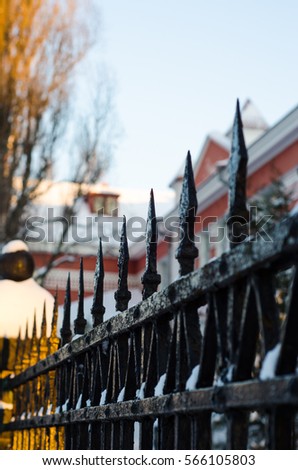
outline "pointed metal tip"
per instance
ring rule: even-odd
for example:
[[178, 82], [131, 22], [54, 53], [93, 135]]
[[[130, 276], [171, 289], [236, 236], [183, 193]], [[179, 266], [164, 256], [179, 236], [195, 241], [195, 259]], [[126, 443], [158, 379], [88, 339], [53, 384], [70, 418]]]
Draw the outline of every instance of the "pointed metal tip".
[[75, 334], [84, 334], [86, 325], [87, 323], [86, 319], [84, 317], [84, 278], [83, 263], [83, 259], [81, 256], [80, 261], [80, 267], [79, 282], [78, 303], [77, 317], [74, 322], [75, 328], [74, 330]]
[[81, 256], [80, 261], [79, 278], [79, 291], [83, 296], [84, 294], [84, 272], [83, 259]]
[[46, 315], [46, 301], [44, 301], [43, 310], [42, 320], [41, 329], [41, 336], [46, 335], [47, 320]]
[[188, 151], [186, 159], [185, 168], [185, 178], [189, 177], [193, 178], [193, 174], [192, 159], [190, 151]]
[[154, 193], [153, 189], [151, 189], [150, 194], [149, 202], [149, 206], [150, 206], [154, 205], [155, 201], [154, 203]]
[[72, 333], [70, 326], [70, 321], [71, 299], [70, 278], [70, 271], [68, 274], [64, 302], [64, 306], [63, 310], [64, 310], [63, 318], [62, 327], [60, 330], [60, 332], [62, 340], [62, 346], [71, 341]]
[[36, 320], [36, 310], [35, 308], [34, 313], [33, 325], [32, 332], [32, 337], [35, 337], [37, 333]]
[[98, 250], [95, 270], [94, 277], [94, 286], [93, 301], [91, 309], [91, 313], [93, 320], [93, 327], [94, 327], [102, 323], [105, 310], [105, 307], [103, 306], [104, 276], [103, 254], [102, 249], [102, 239], [103, 238], [99, 237], [99, 245]]
[[122, 240], [121, 241], [125, 242], [126, 240], [126, 217], [127, 216], [123, 215], [123, 220], [122, 224], [121, 237]]
[[235, 117], [234, 121], [234, 125], [236, 125], [238, 122], [238, 126], [239, 124], [241, 128], [243, 127], [242, 120], [241, 116], [240, 103], [239, 99], [237, 97], [236, 108]]
[[194, 243], [194, 237], [195, 223], [198, 204], [197, 202], [196, 185], [193, 170], [190, 151], [187, 154], [183, 180], [179, 206], [180, 228], [180, 240], [179, 245], [176, 251], [176, 257], [180, 265], [180, 274], [183, 275], [192, 271], [194, 266], [194, 260], [198, 255], [198, 251]]
[[58, 303], [58, 288], [57, 286], [55, 291], [54, 298], [54, 302], [53, 311], [55, 311], [56, 307], [57, 309]]

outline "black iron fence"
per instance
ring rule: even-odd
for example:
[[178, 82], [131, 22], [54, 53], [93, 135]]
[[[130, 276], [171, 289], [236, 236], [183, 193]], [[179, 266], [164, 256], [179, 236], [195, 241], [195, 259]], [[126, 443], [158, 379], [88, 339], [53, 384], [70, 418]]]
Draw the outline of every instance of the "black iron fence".
[[[146, 268], [143, 277], [143, 301], [128, 309], [130, 294], [127, 283], [129, 254], [126, 237], [126, 223], [124, 218], [119, 255], [119, 284], [115, 295], [116, 309], [122, 312], [105, 322], [103, 301], [104, 265], [100, 242], [95, 277], [94, 302], [91, 310], [94, 329], [84, 334], [86, 322], [83, 309], [83, 268], [81, 272], [78, 313], [72, 338], [70, 323], [70, 287], [68, 282], [65, 296], [64, 317], [60, 341], [57, 337], [57, 305], [54, 309], [51, 338], [46, 337], [45, 316], [39, 339], [34, 327], [32, 337], [17, 341], [14, 374], [4, 381], [3, 392], [13, 391], [13, 408], [9, 422], [4, 423], [2, 431], [11, 437], [11, 449], [208, 449], [217, 447], [216, 423], [220, 422], [224, 432], [224, 448], [229, 449], [246, 449], [253, 445], [251, 431], [257, 420], [259, 427], [258, 447], [273, 449], [292, 449], [297, 447], [295, 422], [298, 399], [298, 376], [296, 372], [298, 347], [298, 216], [286, 217], [271, 234], [271, 242], [257, 236], [246, 240], [247, 215], [245, 186], [247, 156], [242, 131], [240, 112], [237, 105], [230, 161], [229, 229], [231, 249], [199, 270], [193, 270], [198, 251], [193, 241], [197, 202], [190, 153], [187, 157], [180, 203], [181, 240], [176, 254], [180, 267], [180, 278], [166, 288], [157, 292], [160, 279], [156, 266], [157, 232], [153, 193], [148, 210]], [[281, 272], [291, 281], [286, 288], [280, 284]], [[285, 307], [281, 308], [280, 295], [284, 295]]]

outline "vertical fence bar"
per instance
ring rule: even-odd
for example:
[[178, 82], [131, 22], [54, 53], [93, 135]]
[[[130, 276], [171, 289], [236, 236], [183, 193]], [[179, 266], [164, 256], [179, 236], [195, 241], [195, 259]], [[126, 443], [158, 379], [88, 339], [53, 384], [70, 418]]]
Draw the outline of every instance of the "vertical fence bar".
[[[283, 337], [282, 338], [280, 352], [275, 372], [277, 376], [295, 373], [297, 366], [298, 344], [297, 338], [298, 324], [298, 319], [297, 315], [298, 307], [298, 265], [296, 264], [290, 289], [290, 297], [288, 305]], [[271, 413], [269, 420], [269, 447], [272, 449], [287, 450], [295, 449], [295, 422], [296, 410], [288, 405], [283, 407], [276, 407]]]
[[[236, 110], [233, 125], [231, 150], [229, 162], [229, 210], [227, 223], [228, 233], [231, 248], [244, 241], [247, 235], [248, 225], [248, 212], [246, 202], [246, 177], [248, 156], [245, 144], [239, 101], [237, 99]], [[237, 352], [239, 345], [240, 328], [242, 320], [244, 300], [246, 289], [246, 279], [240, 281], [229, 289], [228, 298], [228, 333], [227, 335], [230, 366], [235, 365]], [[228, 414], [228, 449], [245, 449], [247, 445], [248, 419], [248, 413], [240, 410], [232, 411]]]

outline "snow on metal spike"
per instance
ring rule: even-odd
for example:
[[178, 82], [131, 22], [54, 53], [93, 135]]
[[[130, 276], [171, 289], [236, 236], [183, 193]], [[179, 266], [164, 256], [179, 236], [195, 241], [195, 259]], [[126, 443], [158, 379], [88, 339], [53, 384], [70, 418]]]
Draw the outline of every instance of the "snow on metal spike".
[[153, 189], [151, 189], [150, 194], [150, 200], [148, 210], [147, 224], [146, 231], [146, 268], [141, 280], [143, 286], [143, 290], [142, 294], [143, 300], [147, 298], [157, 291], [157, 288], [161, 281], [161, 276], [157, 272], [157, 242], [158, 236], [156, 218], [155, 206]]
[[70, 273], [68, 273], [67, 283], [66, 287], [63, 312], [64, 310], [62, 327], [60, 330], [62, 342], [62, 346], [70, 342], [72, 337], [72, 333], [70, 325], [70, 318], [71, 304], [70, 283]]
[[126, 218], [127, 217], [123, 216], [123, 221], [121, 235], [118, 262], [119, 275], [118, 280], [118, 288], [114, 295], [116, 302], [116, 306], [115, 304], [116, 311], [123, 311], [127, 309], [129, 300], [131, 299], [131, 293], [128, 289], [128, 271], [129, 255], [127, 239], [126, 230]]
[[180, 220], [179, 224], [180, 228], [180, 241], [176, 253], [176, 259], [178, 260], [180, 267], [180, 275], [182, 276], [193, 271], [194, 265], [194, 260], [198, 255], [198, 250], [195, 246], [194, 241], [194, 236], [195, 218], [197, 210], [197, 203], [196, 190], [193, 172], [190, 152], [188, 151], [186, 162], [179, 207], [179, 216]]
[[99, 246], [94, 277], [94, 289], [93, 302], [91, 310], [91, 314], [93, 319], [93, 327], [97, 326], [103, 322], [103, 317], [105, 312], [105, 308], [103, 305], [104, 280], [104, 267], [103, 262], [102, 241], [100, 237]]
[[78, 301], [78, 306], [77, 317], [74, 322], [74, 333], [77, 334], [84, 334], [86, 325], [87, 323], [86, 319], [84, 317], [84, 279], [83, 264], [83, 260], [81, 257], [80, 262], [79, 284]]

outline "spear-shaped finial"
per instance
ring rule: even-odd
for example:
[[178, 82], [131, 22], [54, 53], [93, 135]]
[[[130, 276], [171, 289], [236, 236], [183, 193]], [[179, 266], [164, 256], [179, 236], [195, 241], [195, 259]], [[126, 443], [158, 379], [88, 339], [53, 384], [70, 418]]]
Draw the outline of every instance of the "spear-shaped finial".
[[17, 340], [16, 348], [15, 357], [14, 371], [16, 375], [21, 372], [22, 366], [21, 368], [22, 360], [22, 346], [21, 331], [21, 327], [19, 330], [19, 334]]
[[54, 298], [54, 303], [52, 316], [51, 331], [50, 337], [48, 341], [48, 354], [52, 354], [58, 349], [60, 341], [57, 335], [58, 312], [58, 287], [56, 287], [56, 290]]
[[121, 234], [118, 262], [119, 275], [118, 280], [118, 288], [114, 295], [116, 302], [116, 311], [123, 311], [127, 309], [129, 300], [131, 299], [131, 293], [128, 289], [128, 269], [129, 255], [127, 239], [126, 230], [126, 219], [123, 215], [123, 222]]
[[26, 325], [24, 342], [23, 343], [22, 360], [21, 369], [24, 370], [29, 367], [30, 361], [30, 350], [31, 342], [29, 338], [28, 328], [28, 321], [27, 319]]
[[79, 287], [78, 300], [78, 306], [77, 317], [74, 322], [74, 333], [77, 334], [84, 334], [86, 325], [87, 323], [86, 319], [84, 317], [84, 279], [83, 264], [83, 260], [81, 257], [80, 262]]
[[248, 213], [246, 202], [246, 177], [248, 157], [244, 137], [240, 109], [239, 100], [237, 100], [236, 109], [233, 126], [232, 141], [229, 163], [229, 211], [227, 223], [231, 247], [233, 247], [245, 240], [247, 235]]
[[62, 342], [62, 346], [70, 342], [72, 337], [72, 333], [70, 325], [71, 307], [70, 281], [70, 273], [68, 273], [67, 283], [66, 287], [64, 303], [63, 321], [61, 330], [60, 331]]
[[149, 204], [147, 220], [146, 237], [146, 268], [141, 280], [143, 287], [142, 297], [145, 299], [152, 295], [153, 293], [157, 291], [157, 288], [161, 281], [161, 276], [157, 272], [157, 241], [158, 237], [156, 217], [154, 197], [153, 189], [151, 189], [150, 194], [150, 200]]
[[41, 327], [41, 338], [46, 337], [47, 335], [47, 327], [46, 310], [46, 302], [44, 301], [43, 309], [43, 313]]
[[38, 359], [38, 344], [37, 335], [36, 316], [36, 311], [35, 309], [34, 316], [33, 325], [31, 342], [30, 353], [30, 365], [32, 365], [36, 363]]
[[97, 259], [94, 277], [94, 289], [93, 302], [91, 310], [91, 314], [93, 319], [93, 327], [97, 326], [103, 322], [103, 317], [105, 312], [105, 308], [103, 305], [104, 280], [103, 252], [102, 251], [102, 241], [100, 237]]
[[195, 245], [194, 242], [195, 218], [197, 210], [197, 203], [196, 190], [193, 172], [190, 152], [188, 151], [186, 162], [179, 207], [180, 227], [180, 242], [176, 252], [176, 257], [180, 265], [180, 275], [182, 276], [193, 271], [194, 265], [194, 260], [198, 255], [198, 250]]
[[39, 344], [39, 359], [44, 359], [47, 355], [48, 344], [47, 333], [47, 328], [46, 309], [46, 302], [44, 302], [43, 311], [42, 321], [41, 326], [41, 332]]

